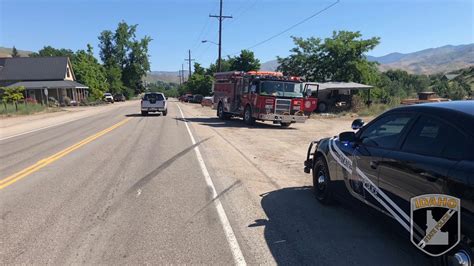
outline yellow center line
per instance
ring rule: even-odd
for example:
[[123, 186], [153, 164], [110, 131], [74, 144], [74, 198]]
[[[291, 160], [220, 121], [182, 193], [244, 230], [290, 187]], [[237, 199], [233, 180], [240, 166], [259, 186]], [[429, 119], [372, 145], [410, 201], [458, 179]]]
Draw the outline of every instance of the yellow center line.
[[35, 172], [61, 158], [75, 150], [89, 143], [98, 138], [119, 127], [127, 122], [132, 118], [127, 118], [95, 134], [67, 148], [39, 161], [32, 165], [12, 175], [0, 180], [0, 190]]

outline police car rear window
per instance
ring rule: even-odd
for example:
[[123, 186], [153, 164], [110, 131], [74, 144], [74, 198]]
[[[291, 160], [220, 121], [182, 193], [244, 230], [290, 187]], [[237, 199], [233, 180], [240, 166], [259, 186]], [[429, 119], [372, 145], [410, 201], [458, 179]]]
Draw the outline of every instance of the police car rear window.
[[402, 150], [407, 152], [430, 156], [461, 160], [466, 157], [466, 145], [468, 141], [467, 137], [454, 127], [451, 126], [437, 119], [428, 117], [421, 117], [414, 126], [408, 135], [403, 145]]

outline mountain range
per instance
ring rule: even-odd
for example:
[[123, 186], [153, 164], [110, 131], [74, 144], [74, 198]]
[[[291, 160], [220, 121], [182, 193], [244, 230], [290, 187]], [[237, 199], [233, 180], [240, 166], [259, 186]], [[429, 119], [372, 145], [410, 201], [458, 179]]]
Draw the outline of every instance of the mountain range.
[[[367, 56], [368, 60], [380, 63], [379, 64], [379, 68], [382, 72], [391, 69], [401, 69], [414, 74], [426, 74], [445, 73], [468, 67], [474, 65], [474, 44], [467, 44], [465, 45], [448, 45], [436, 48], [432, 48], [410, 53], [392, 53], [379, 57], [371, 56]], [[277, 60], [272, 60], [262, 64], [261, 70], [274, 71], [278, 66]]]

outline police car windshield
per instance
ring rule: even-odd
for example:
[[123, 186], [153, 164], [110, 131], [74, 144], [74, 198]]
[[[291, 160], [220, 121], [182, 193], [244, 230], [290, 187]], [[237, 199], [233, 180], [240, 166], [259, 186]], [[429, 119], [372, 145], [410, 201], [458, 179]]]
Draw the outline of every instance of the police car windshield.
[[262, 81], [260, 87], [260, 94], [263, 95], [281, 96], [292, 97], [303, 97], [303, 87], [301, 83], [297, 83], [277, 81]]

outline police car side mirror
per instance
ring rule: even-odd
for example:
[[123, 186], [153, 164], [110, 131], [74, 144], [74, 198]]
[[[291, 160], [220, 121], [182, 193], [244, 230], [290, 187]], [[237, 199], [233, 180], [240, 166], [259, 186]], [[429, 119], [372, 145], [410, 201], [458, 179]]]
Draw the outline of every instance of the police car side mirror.
[[351, 127], [354, 130], [360, 129], [362, 126], [363, 128], [364, 122], [362, 119], [355, 119], [352, 124]]
[[343, 132], [339, 134], [339, 141], [344, 142], [355, 142], [356, 140], [356, 134], [352, 131], [346, 131], [348, 132]]

